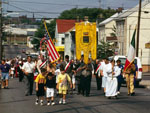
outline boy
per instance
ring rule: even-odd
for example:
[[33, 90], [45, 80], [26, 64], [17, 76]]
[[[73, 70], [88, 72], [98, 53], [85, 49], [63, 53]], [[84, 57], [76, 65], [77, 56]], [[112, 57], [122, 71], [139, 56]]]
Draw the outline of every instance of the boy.
[[46, 78], [46, 86], [45, 84], [46, 88], [46, 92], [47, 102], [48, 107], [50, 104], [50, 97], [51, 99], [51, 104], [52, 106], [55, 105], [54, 98], [54, 88], [56, 87], [56, 83], [55, 76], [50, 72], [49, 72]]
[[64, 103], [62, 104], [66, 104], [66, 96], [68, 88], [67, 85], [67, 80], [69, 82], [70, 86], [71, 89], [72, 87], [71, 79], [68, 74], [65, 73], [65, 70], [63, 65], [60, 65], [60, 69], [61, 73], [58, 75], [57, 82], [58, 82], [57, 85], [57, 89], [59, 90], [59, 94], [60, 98], [59, 104]]
[[36, 96], [37, 96], [35, 104], [38, 105], [39, 98], [40, 100], [41, 107], [43, 105], [44, 95], [45, 90], [44, 92], [44, 86], [46, 82], [46, 78], [45, 78], [47, 71], [46, 73], [46, 69], [42, 68], [41, 70], [41, 74], [38, 75], [35, 81], [36, 83]]

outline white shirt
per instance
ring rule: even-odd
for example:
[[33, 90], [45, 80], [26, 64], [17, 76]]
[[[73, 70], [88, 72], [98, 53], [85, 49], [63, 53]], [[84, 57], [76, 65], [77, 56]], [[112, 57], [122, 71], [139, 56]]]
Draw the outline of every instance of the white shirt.
[[28, 63], [30, 62], [26, 62], [26, 64], [25, 62], [22, 68], [24, 70], [28, 73], [33, 73], [35, 68], [35, 63], [34, 62]]

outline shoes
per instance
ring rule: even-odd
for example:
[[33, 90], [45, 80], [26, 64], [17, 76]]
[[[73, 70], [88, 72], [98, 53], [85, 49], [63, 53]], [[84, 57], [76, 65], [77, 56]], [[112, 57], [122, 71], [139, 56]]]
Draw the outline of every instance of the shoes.
[[38, 105], [38, 102], [35, 102], [35, 105]]
[[59, 101], [59, 104], [62, 104], [62, 97]]
[[47, 105], [48, 107], [50, 104], [50, 102], [48, 102]]
[[43, 100], [41, 100], [40, 103], [41, 106], [45, 105], [43, 104]]
[[67, 101], [63, 100], [63, 104], [66, 104], [66, 102]]
[[30, 96], [27, 94], [25, 94], [25, 96]]
[[130, 96], [135, 96], [135, 92], [134, 92], [130, 94], [132, 95]]
[[55, 104], [55, 102], [52, 102], [51, 105], [54, 106]]
[[106, 97], [109, 99], [111, 99], [111, 97]]
[[6, 87], [3, 88], [5, 89], [9, 89], [7, 85]]
[[121, 93], [118, 91], [117, 94], [118, 95]]

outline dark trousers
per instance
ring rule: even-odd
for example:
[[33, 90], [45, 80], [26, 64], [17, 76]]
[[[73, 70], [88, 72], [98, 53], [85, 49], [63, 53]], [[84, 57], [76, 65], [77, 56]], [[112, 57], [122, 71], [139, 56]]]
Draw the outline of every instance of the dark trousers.
[[82, 90], [81, 83], [81, 76], [77, 76], [76, 79], [77, 83], [78, 93], [80, 94]]
[[24, 76], [23, 72], [19, 72], [19, 82], [23, 82], [22, 81], [24, 77]]
[[89, 96], [90, 92], [91, 84], [91, 77], [93, 75], [89, 75], [91, 76], [84, 77], [83, 76], [82, 87], [83, 93], [82, 91], [83, 95]]
[[101, 76], [99, 77], [97, 73], [96, 75], [96, 80], [97, 86], [97, 90], [101, 90], [102, 81], [102, 77]]
[[31, 73], [29, 73], [29, 74], [25, 76], [25, 80], [26, 88], [25, 94], [28, 95], [30, 94], [31, 96], [33, 91], [33, 86], [34, 78], [33, 80], [34, 75]]
[[118, 84], [117, 91], [120, 91], [121, 85], [123, 83], [123, 79], [122, 75], [119, 75], [117, 78]]

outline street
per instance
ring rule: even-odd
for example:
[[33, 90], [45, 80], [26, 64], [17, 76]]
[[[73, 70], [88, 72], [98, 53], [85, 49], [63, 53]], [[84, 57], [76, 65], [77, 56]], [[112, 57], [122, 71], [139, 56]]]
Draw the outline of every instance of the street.
[[150, 110], [150, 106], [149, 108], [150, 102], [150, 90], [143, 88], [136, 88], [135, 93], [136, 91], [136, 96], [127, 96], [127, 91], [126, 87], [122, 87], [121, 90], [121, 94], [118, 99], [106, 99], [103, 94], [102, 90], [98, 91], [96, 89], [95, 77], [92, 81], [91, 93], [90, 97], [84, 97], [81, 95], [74, 94], [72, 95], [68, 95], [67, 98], [67, 104], [65, 105], [58, 105], [58, 98], [55, 99], [55, 100], [57, 104], [54, 106], [48, 106], [46, 105], [46, 101], [44, 101], [44, 106], [37, 105], [36, 107], [35, 102], [35, 98], [36, 98], [35, 93], [34, 91], [34, 95], [30, 96], [24, 96], [24, 84], [23, 82], [19, 83], [17, 78], [10, 80], [9, 87], [11, 89], [0, 89], [0, 112], [3, 113], [148, 113]]

